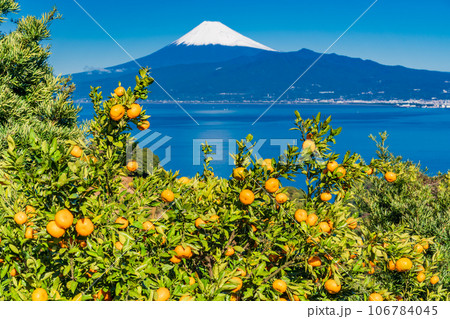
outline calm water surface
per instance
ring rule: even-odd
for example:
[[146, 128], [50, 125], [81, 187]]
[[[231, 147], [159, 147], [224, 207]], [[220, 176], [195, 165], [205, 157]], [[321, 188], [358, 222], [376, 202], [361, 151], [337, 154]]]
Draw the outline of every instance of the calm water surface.
[[[170, 161], [163, 167], [174, 171], [179, 170], [182, 175], [191, 176], [202, 170], [202, 166], [197, 164], [198, 160], [199, 142], [206, 140], [218, 143], [223, 149], [223, 157], [212, 162], [215, 174], [224, 177], [229, 176], [232, 169], [229, 163], [230, 144], [234, 145], [233, 140], [245, 138], [247, 134], [252, 134], [262, 145], [258, 153], [263, 157], [277, 157], [280, 153], [280, 140], [290, 140], [290, 144], [299, 142], [297, 133], [288, 129], [294, 126], [294, 111], [298, 110], [303, 118], [314, 116], [320, 111], [325, 116], [333, 116], [331, 124], [334, 128], [342, 127], [342, 133], [337, 138], [337, 144], [333, 149], [338, 153], [344, 153], [348, 150], [361, 154], [366, 161], [376, 156], [374, 143], [367, 137], [371, 134], [376, 135], [380, 132], [387, 131], [389, 135], [388, 142], [391, 151], [415, 162], [421, 163], [422, 167], [427, 167], [430, 174], [435, 174], [439, 171], [444, 172], [450, 170], [450, 109], [439, 109], [399, 108], [390, 106], [364, 105], [274, 105], [255, 125], [251, 125], [260, 115], [268, 105], [227, 104], [188, 104], [183, 106], [196, 120], [201, 125], [197, 125], [176, 104], [145, 104], [146, 113], [150, 115], [151, 131], [138, 140], [146, 139], [154, 133], [153, 140], [143, 147], [158, 147], [154, 152], [163, 160], [170, 152]], [[81, 120], [92, 119], [93, 115], [92, 105], [86, 103], [81, 114]], [[132, 134], [138, 134], [139, 130], [135, 129]]]

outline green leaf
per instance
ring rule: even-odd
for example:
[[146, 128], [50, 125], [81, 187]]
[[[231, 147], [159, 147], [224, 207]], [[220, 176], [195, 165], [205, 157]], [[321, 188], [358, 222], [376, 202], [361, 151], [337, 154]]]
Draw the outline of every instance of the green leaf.
[[66, 173], [62, 173], [59, 178], [57, 183], [59, 187], [63, 186], [63, 185], [67, 184], [68, 180], [67, 179], [67, 175]]
[[16, 146], [16, 145], [13, 139], [9, 134], [7, 138], [8, 146], [8, 150], [10, 151], [14, 151], [14, 150]]
[[69, 281], [67, 284], [67, 287], [73, 294], [76, 289], [78, 284], [77, 282], [72, 280], [73, 281]]
[[41, 145], [41, 148], [44, 154], [47, 154], [48, 152], [48, 145], [47, 141], [44, 140]]
[[68, 265], [64, 268], [63, 275], [65, 276], [70, 272], [71, 268], [71, 267], [72, 266]]
[[119, 240], [123, 245], [127, 239], [131, 241], [134, 241], [135, 240], [134, 237], [133, 237], [129, 234], [125, 232], [118, 232], [119, 236]]
[[17, 247], [11, 244], [9, 244], [9, 249], [10, 247], [11, 251], [17, 254], [19, 254], [19, 251]]
[[76, 295], [72, 300], [73, 301], [81, 301], [82, 299], [82, 295], [83, 297], [82, 293], [80, 293]]
[[55, 137], [52, 141], [50, 148], [50, 154], [53, 154], [57, 149], [57, 140]]

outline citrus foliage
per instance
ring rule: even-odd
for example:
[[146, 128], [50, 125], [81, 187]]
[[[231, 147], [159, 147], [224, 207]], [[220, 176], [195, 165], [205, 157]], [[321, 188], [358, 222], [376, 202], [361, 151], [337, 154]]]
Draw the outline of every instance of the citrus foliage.
[[[387, 148], [385, 144], [387, 137], [387, 133], [380, 134], [381, 141], [377, 142], [378, 150], [378, 159], [372, 160], [372, 167], [380, 167], [375, 171], [381, 175], [388, 170], [398, 172], [396, 183], [388, 183], [383, 178], [371, 177], [364, 185], [362, 184], [351, 190], [355, 195], [355, 203], [361, 211], [368, 214], [365, 220], [367, 227], [373, 231], [381, 232], [385, 229], [394, 226], [404, 226], [408, 228], [411, 235], [420, 243], [420, 238], [430, 238], [430, 243], [434, 242], [439, 243], [443, 257], [442, 262], [438, 264], [438, 270], [441, 274], [445, 286], [450, 286], [450, 265], [448, 261], [450, 257], [450, 228], [445, 226], [450, 224], [450, 173], [434, 177], [429, 177], [422, 172], [419, 166], [407, 161], [403, 161], [401, 157], [395, 157]], [[430, 249], [426, 250], [425, 257], [428, 262], [432, 261], [437, 249], [436, 245], [429, 245]], [[434, 273], [429, 271], [426, 278], [429, 279]]]
[[[91, 95], [96, 115], [90, 129], [92, 137], [88, 147], [73, 141], [39, 143], [34, 133], [30, 134], [30, 148], [20, 153], [10, 137], [8, 150], [3, 154], [3, 169], [8, 172], [9, 179], [3, 179], [0, 189], [3, 200], [0, 218], [1, 300], [49, 299], [54, 300], [361, 300], [375, 299], [394, 300], [400, 296], [406, 300], [426, 299], [431, 300], [449, 298], [442, 281], [431, 280], [430, 275], [439, 275], [436, 268], [442, 257], [440, 245], [431, 238], [410, 235], [404, 226], [391, 226], [379, 231], [365, 226], [354, 203], [355, 195], [350, 189], [367, 182], [367, 168], [356, 154], [346, 153], [342, 159], [330, 147], [341, 130], [330, 127], [331, 117], [322, 122], [320, 114], [313, 119], [304, 119], [296, 112], [295, 127], [303, 143], [302, 147], [289, 146], [287, 152], [278, 159], [252, 159], [252, 135], [238, 143], [238, 152], [235, 156], [236, 167], [230, 179], [216, 178], [210, 165], [211, 147], [203, 145], [205, 156], [204, 173], [188, 179], [158, 167], [149, 177], [133, 177], [131, 185], [124, 185], [122, 178], [138, 170], [140, 164], [132, 160], [123, 165], [131, 124], [146, 128], [147, 115], [135, 106], [139, 99], [147, 99], [147, 86], [153, 81], [143, 68], [133, 90], [120, 87], [104, 101], [97, 88], [93, 88]], [[291, 201], [281, 183], [282, 179], [294, 179], [299, 173], [306, 176], [307, 192], [296, 201]], [[433, 248], [419, 252], [414, 244], [425, 241]], [[419, 282], [416, 278], [422, 264], [427, 280]], [[380, 170], [389, 164], [380, 162], [375, 167]]]
[[[71, 99], [71, 95], [74, 90], [74, 85], [69, 84], [70, 79], [59, 76], [54, 77], [52, 68], [48, 63], [48, 58], [50, 54], [49, 46], [43, 46], [41, 42], [50, 38], [49, 28], [52, 22], [60, 17], [55, 9], [39, 18], [31, 16], [23, 17], [18, 21], [16, 29], [6, 34], [0, 34], [0, 146], [5, 149], [7, 136], [13, 136], [19, 147], [24, 148], [32, 127], [37, 139], [50, 141], [54, 138], [63, 141], [69, 139], [83, 138], [83, 133], [77, 125], [77, 115], [80, 109], [75, 107]], [[19, 11], [19, 6], [17, 2], [9, 0], [0, 0], [0, 23], [4, 22], [7, 14]]]

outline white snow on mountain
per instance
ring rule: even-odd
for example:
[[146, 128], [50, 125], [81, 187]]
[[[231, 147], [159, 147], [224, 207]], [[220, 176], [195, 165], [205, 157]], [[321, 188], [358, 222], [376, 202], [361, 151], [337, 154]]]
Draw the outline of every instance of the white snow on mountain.
[[214, 21], [204, 21], [199, 25], [184, 36], [173, 42], [173, 44], [179, 45], [181, 44], [188, 45], [213, 45], [236, 46], [249, 47], [271, 51], [277, 51], [273, 49], [244, 36], [228, 27], [220, 22]]

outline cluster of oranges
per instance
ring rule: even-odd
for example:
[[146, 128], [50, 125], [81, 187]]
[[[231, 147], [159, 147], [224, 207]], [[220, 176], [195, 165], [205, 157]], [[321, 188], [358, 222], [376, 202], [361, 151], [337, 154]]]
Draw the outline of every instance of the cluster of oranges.
[[187, 246], [183, 247], [182, 245], [179, 245], [174, 248], [175, 255], [172, 256], [170, 260], [172, 263], [176, 264], [180, 263], [182, 259], [190, 259], [193, 255], [193, 253], [191, 247]]
[[[122, 119], [126, 113], [129, 119], [134, 119], [138, 117], [141, 113], [142, 109], [140, 105], [136, 103], [131, 103], [131, 105], [124, 106], [120, 104], [117, 104], [111, 107], [109, 114], [111, 119], [116, 122]], [[126, 90], [121, 85], [114, 90], [114, 92], [117, 97], [121, 97], [126, 94]], [[148, 120], [144, 120], [137, 126], [139, 130], [145, 130], [149, 128], [150, 124]]]
[[[338, 233], [337, 229], [347, 228], [353, 230], [358, 227], [358, 219], [352, 217], [340, 219], [326, 216], [318, 209], [305, 205], [303, 209], [297, 209], [293, 215], [296, 222], [301, 224], [301, 228], [310, 230], [314, 234], [321, 233], [316, 237], [308, 234], [307, 242], [315, 246], [313, 252], [306, 255], [306, 263], [318, 273], [328, 265], [327, 259], [335, 264], [330, 266], [337, 267], [336, 261], [326, 252], [316, 249], [321, 238], [330, 238]], [[239, 202], [244, 205], [252, 205], [261, 192], [266, 193], [280, 212], [289, 205], [289, 197], [282, 191], [280, 181], [274, 171], [279, 166], [270, 159], [265, 159], [262, 163], [264, 174], [273, 173], [263, 179], [263, 187], [248, 186], [239, 188], [234, 194], [239, 194]], [[89, 218], [76, 219], [67, 208], [58, 211], [46, 226], [48, 234], [54, 238], [63, 238], [74, 224], [78, 236], [89, 236], [94, 230], [94, 225]], [[138, 103], [124, 102], [128, 92], [120, 85], [114, 92], [113, 100], [115, 104], [109, 110], [109, 123], [121, 121], [124, 117], [127, 121], [139, 118], [143, 109]], [[183, 236], [181, 245], [174, 242], [167, 250], [163, 249], [165, 258], [170, 258], [171, 263], [186, 266], [197, 261], [194, 255], [201, 256], [198, 246], [191, 242], [187, 245]], [[326, 164], [326, 168], [320, 167], [319, 171], [332, 177], [334, 182], [349, 180], [353, 172], [352, 167], [347, 162], [340, 164], [333, 159]], [[35, 238], [36, 231], [33, 222], [36, 211], [32, 206], [27, 206], [25, 212], [19, 212], [14, 217], [16, 224], [23, 225], [28, 222], [25, 237], [30, 239]], [[279, 294], [279, 300], [286, 300], [286, 295], [295, 300], [300, 300], [299, 296], [291, 294], [296, 290], [288, 278], [272, 280], [272, 289]], [[232, 284], [230, 300], [238, 300], [247, 271], [238, 267], [227, 279], [226, 283]], [[241, 259], [240, 253], [243, 248], [237, 240], [221, 246], [217, 253], [225, 256], [224, 260], [228, 261]], [[323, 289], [330, 295], [341, 293], [342, 287], [336, 276], [333, 280], [331, 269], [328, 275], [323, 277]], [[409, 258], [403, 257], [396, 261], [389, 261], [388, 268], [405, 274], [413, 268], [413, 263]], [[210, 223], [219, 224], [219, 211], [214, 211], [208, 219], [196, 218], [194, 224], [197, 229], [201, 229]], [[162, 188], [159, 197], [160, 201], [170, 207], [176, 196], [172, 190]], [[238, 181], [243, 181], [254, 173], [243, 167], [238, 167], [233, 170], [232, 177]], [[165, 287], [161, 287], [156, 290], [156, 295], [152, 295], [154, 300], [163, 301], [171, 299], [171, 291]], [[328, 185], [320, 189], [318, 196], [321, 202], [329, 202], [335, 193]], [[133, 227], [125, 216], [118, 216], [114, 222], [117, 229], [124, 231]], [[320, 146], [313, 141], [309, 133], [302, 146], [304, 152], [315, 152]], [[112, 292], [101, 289], [92, 297], [96, 300], [112, 300]], [[37, 288], [32, 295], [32, 300], [48, 300], [48, 295], [45, 289]], [[151, 221], [144, 221], [142, 225], [142, 231], [153, 231], [161, 233], [161, 227], [156, 227]], [[83, 149], [75, 144], [69, 154], [80, 159], [83, 155]], [[137, 161], [130, 161], [125, 165], [129, 172], [135, 172], [139, 167]], [[289, 242], [282, 248], [287, 257], [297, 248]], [[372, 301], [383, 301], [383, 296], [375, 291], [367, 297]], [[397, 174], [387, 171], [384, 177], [389, 183], [397, 180]], [[417, 275], [417, 281], [422, 282], [426, 279], [425, 270], [422, 265]], [[414, 250], [419, 253], [428, 248], [428, 242], [423, 242], [415, 246]], [[116, 250], [123, 250], [125, 244], [119, 235], [119, 241], [113, 241]], [[149, 121], [143, 120], [137, 125], [140, 130], [148, 129], [150, 125]], [[246, 222], [246, 226], [254, 232], [258, 231], [253, 221]], [[183, 294], [179, 300], [184, 301], [194, 300], [193, 295]], [[179, 184], [188, 184], [192, 181], [185, 176], [178, 179]], [[271, 254], [268, 259], [273, 263], [283, 257]], [[368, 175], [373, 175], [376, 169], [370, 167], [364, 172]], [[440, 280], [436, 275], [430, 278], [431, 284], [435, 284]], [[375, 263], [371, 261], [369, 274], [374, 273]], [[193, 277], [189, 277], [189, 285], [193, 285], [197, 282]], [[329, 208], [331, 204], [319, 202], [320, 207], [325, 206]], [[96, 270], [90, 270], [88, 275], [89, 279]], [[237, 201], [237, 196], [233, 196], [233, 203]], [[181, 201], [184, 196], [176, 195]], [[163, 245], [166, 240], [163, 234]], [[246, 268], [250, 274], [252, 269]]]
[[[393, 261], [389, 261], [388, 266], [387, 268], [392, 271], [402, 272], [406, 272], [410, 271], [413, 267], [413, 263], [410, 259], [406, 257], [403, 257], [399, 259], [394, 263]], [[417, 269], [418, 273], [416, 277], [417, 281], [421, 283], [426, 279], [425, 269], [422, 264], [417, 267]], [[436, 275], [434, 275], [430, 277], [430, 282], [433, 286], [439, 282], [439, 277]]]
[[[128, 118], [132, 120], [136, 119], [140, 116], [142, 111], [142, 107], [138, 104], [133, 102], [129, 105], [116, 104], [111, 107], [109, 113], [110, 119], [115, 122], [119, 122], [126, 114]], [[127, 94], [127, 92], [124, 87], [120, 86], [114, 90], [115, 97], [111, 100], [117, 102], [117, 98], [119, 98]], [[150, 122], [147, 120], [142, 120], [137, 124], [137, 128], [142, 131], [147, 130], [150, 126]], [[134, 160], [132, 160], [127, 163], [126, 168], [131, 172], [135, 172], [138, 168], [138, 163]]]
[[[279, 204], [283, 204], [287, 202], [289, 198], [285, 193], [281, 192], [277, 193], [280, 188], [280, 183], [278, 179], [274, 178], [270, 178], [265, 182], [264, 189], [270, 194], [275, 194], [275, 201]], [[251, 205], [255, 199], [255, 195], [253, 191], [249, 189], [245, 189], [240, 192], [239, 197], [240, 202], [245, 205]], [[238, 167], [233, 170], [233, 178], [241, 181], [245, 179], [246, 172], [244, 167]], [[262, 164], [263, 167], [269, 171], [273, 171], [272, 162], [271, 164], [271, 159], [265, 159]]]
[[[68, 209], [64, 208], [56, 213], [53, 220], [49, 221], [46, 226], [47, 233], [55, 238], [59, 238], [63, 236], [67, 230], [73, 225], [74, 217], [72, 213]], [[27, 204], [25, 212], [20, 211], [14, 215], [14, 221], [19, 225], [27, 224], [27, 227], [25, 231], [25, 238], [30, 239], [36, 239], [35, 233], [38, 232], [32, 228], [34, 225], [33, 219], [36, 215], [36, 211], [34, 207]], [[88, 218], [82, 218], [77, 220], [75, 227], [75, 229], [79, 236], [89, 236], [93, 232], [94, 228], [92, 221]], [[31, 219], [28, 223], [26, 222]]]

